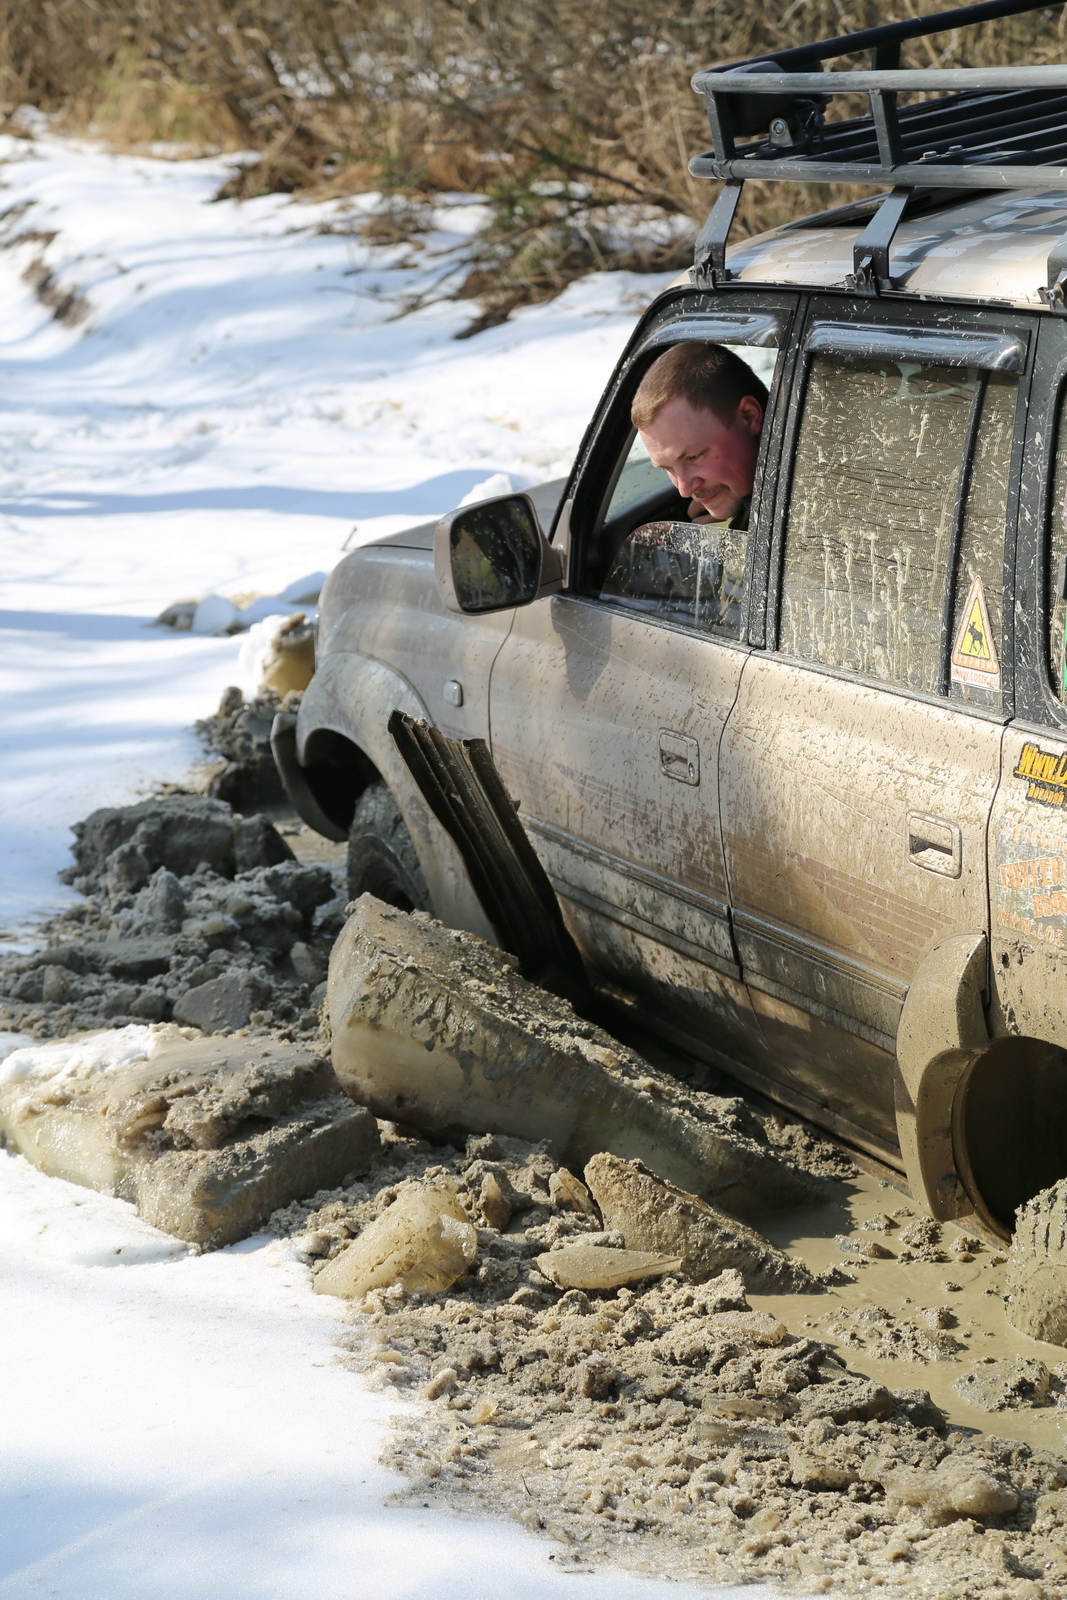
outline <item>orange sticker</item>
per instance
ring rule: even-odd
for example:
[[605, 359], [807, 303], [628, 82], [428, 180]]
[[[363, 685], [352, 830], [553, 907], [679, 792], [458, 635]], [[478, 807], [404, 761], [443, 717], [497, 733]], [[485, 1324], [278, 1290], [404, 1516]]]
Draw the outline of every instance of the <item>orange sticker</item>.
[[980, 576], [976, 576], [969, 592], [951, 656], [951, 680], [958, 683], [977, 686], [998, 692], [1000, 688], [1000, 671], [998, 658]]

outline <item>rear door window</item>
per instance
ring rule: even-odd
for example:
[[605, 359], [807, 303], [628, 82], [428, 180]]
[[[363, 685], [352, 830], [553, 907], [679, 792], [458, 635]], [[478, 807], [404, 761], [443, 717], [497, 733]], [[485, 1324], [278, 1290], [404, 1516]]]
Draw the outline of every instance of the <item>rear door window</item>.
[[790, 656], [850, 672], [869, 681], [954, 698], [996, 710], [1001, 704], [1001, 629], [1007, 489], [1017, 382], [1012, 376], [930, 361], [818, 353], [811, 358], [786, 522], [780, 605], [779, 648]]

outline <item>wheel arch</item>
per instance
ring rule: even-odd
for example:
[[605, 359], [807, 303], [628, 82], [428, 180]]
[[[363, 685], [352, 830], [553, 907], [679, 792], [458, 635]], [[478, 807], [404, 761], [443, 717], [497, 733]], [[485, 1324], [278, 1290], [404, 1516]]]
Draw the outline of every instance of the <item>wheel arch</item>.
[[973, 1216], [993, 1234], [1010, 1238], [1016, 1207], [1067, 1174], [1067, 1050], [1046, 1040], [1021, 1034], [990, 1035], [987, 1021], [989, 944], [984, 933], [972, 932], [943, 939], [924, 960], [904, 1002], [897, 1041], [896, 1120], [903, 1159], [912, 1194], [939, 1220]]
[[297, 769], [287, 784], [292, 798], [302, 782], [312, 804], [297, 807], [306, 822], [333, 839], [346, 839], [356, 803], [369, 784], [382, 780], [394, 795], [428, 884], [434, 914], [449, 925], [494, 938], [455, 846], [427, 806], [387, 729], [388, 718], [396, 708], [416, 718], [433, 721], [414, 687], [394, 668], [354, 652], [337, 652], [320, 664], [303, 698], [293, 734], [293, 756]]

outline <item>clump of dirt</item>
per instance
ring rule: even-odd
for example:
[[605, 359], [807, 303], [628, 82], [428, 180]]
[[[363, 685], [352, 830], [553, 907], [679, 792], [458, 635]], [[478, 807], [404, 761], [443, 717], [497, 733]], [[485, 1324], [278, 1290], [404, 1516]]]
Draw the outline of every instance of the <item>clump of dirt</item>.
[[797, 1166], [815, 1176], [845, 1180], [855, 1175], [856, 1169], [855, 1163], [844, 1149], [819, 1136], [810, 1128], [778, 1113], [763, 1113], [761, 1120], [769, 1143]]
[[344, 896], [327, 866], [301, 864], [266, 816], [239, 816], [223, 801], [179, 792], [120, 808], [103, 808], [75, 826], [74, 865], [63, 875], [86, 899], [45, 924], [45, 944], [30, 954], [0, 958], [0, 1027], [42, 1039], [135, 1022], [174, 1021], [212, 1034], [252, 1027], [269, 1028], [287, 1038], [317, 1032], [330, 946], [342, 919]]
[[965, 1398], [991, 1412], [1023, 1407], [1043, 1407], [1049, 1403], [1052, 1394], [1063, 1394], [1067, 1365], [1059, 1364], [1051, 1370], [1040, 1360], [1017, 1357], [1010, 1362], [987, 1358], [975, 1363], [953, 1386]]
[[290, 808], [271, 751], [270, 738], [274, 717], [279, 711], [297, 712], [303, 694], [294, 690], [282, 696], [271, 689], [263, 689], [247, 702], [238, 687], [229, 687], [224, 691], [216, 714], [196, 722], [196, 732], [206, 748], [216, 759], [209, 776], [208, 794], [225, 802], [239, 813], [267, 812], [272, 814]]
[[[1027, 1444], [954, 1430], [923, 1388], [896, 1388], [850, 1370], [831, 1344], [790, 1330], [783, 1316], [751, 1309], [740, 1273], [730, 1269], [699, 1285], [678, 1272], [614, 1291], [559, 1290], [537, 1260], [567, 1245], [622, 1247], [623, 1236], [605, 1229], [583, 1186], [540, 1146], [501, 1136], [471, 1137], [463, 1153], [410, 1138], [384, 1123], [385, 1150], [368, 1179], [276, 1213], [270, 1225], [314, 1271], [336, 1257], [410, 1185], [451, 1181], [477, 1230], [478, 1254], [468, 1273], [447, 1292], [407, 1294], [396, 1285], [367, 1294], [342, 1341], [344, 1362], [417, 1404], [399, 1423], [386, 1458], [413, 1481], [400, 1498], [480, 1512], [499, 1508], [559, 1541], [558, 1562], [577, 1571], [605, 1561], [692, 1579], [774, 1582], [817, 1592], [871, 1585], [900, 1600], [936, 1593], [939, 1600], [1054, 1599], [1067, 1576], [1067, 1461]], [[907, 1339], [927, 1342], [925, 1359], [939, 1359], [937, 1337], [952, 1314], [935, 1307], [915, 1320]]]
[[955, 1315], [945, 1307], [924, 1308], [913, 1318], [897, 1316], [884, 1307], [873, 1305], [858, 1308], [842, 1307], [824, 1322], [825, 1330], [841, 1345], [881, 1360], [926, 1361], [944, 1361], [953, 1359], [965, 1347], [946, 1330], [956, 1325]]

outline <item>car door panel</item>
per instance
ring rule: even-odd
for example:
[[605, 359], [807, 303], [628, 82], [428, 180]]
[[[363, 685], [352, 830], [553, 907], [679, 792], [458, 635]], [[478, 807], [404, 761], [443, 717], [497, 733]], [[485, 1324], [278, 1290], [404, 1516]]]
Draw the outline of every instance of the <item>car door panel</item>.
[[784, 1095], [815, 1096], [822, 1119], [843, 1118], [883, 1147], [895, 1144], [893, 1052], [901, 1006], [923, 957], [948, 933], [988, 929], [987, 825], [997, 787], [1006, 700], [1010, 690], [1006, 531], [1014, 511], [1008, 490], [1025, 330], [994, 330], [1015, 369], [989, 374], [975, 366], [979, 341], [948, 327], [930, 356], [919, 343], [909, 359], [907, 319], [900, 310], [852, 310], [850, 326], [836, 330], [830, 304], [815, 301], [810, 311], [807, 364], [793, 405], [792, 482], [783, 486], [769, 611], [779, 619], [777, 649], [752, 655], [721, 746], [720, 776], [725, 855], [737, 950]]
[[[882, 1140], [895, 1141], [891, 1061], [896, 1028], [909, 979], [933, 944], [954, 929], [986, 926], [985, 826], [996, 784], [999, 727], [768, 656], [752, 659], [724, 737], [721, 762], [722, 801], [736, 943], [749, 986], [809, 1016], [806, 1024], [762, 1002], [757, 1008], [786, 1086], [813, 1096]], [[914, 859], [914, 817], [942, 817], [963, 835], [959, 878], [929, 870]]]
[[[719, 738], [740, 677], [745, 651], [650, 624], [625, 613], [566, 596], [521, 611], [495, 665], [492, 683], [492, 740], [494, 757], [562, 893], [597, 914], [631, 923], [637, 930], [676, 936], [725, 973], [738, 975], [729, 928], [715, 776]], [[700, 758], [699, 781], [681, 783], [664, 774], [660, 748], [661, 728], [696, 744]], [[537, 703], [553, 708], [551, 717], [524, 714], [535, 681]]]

